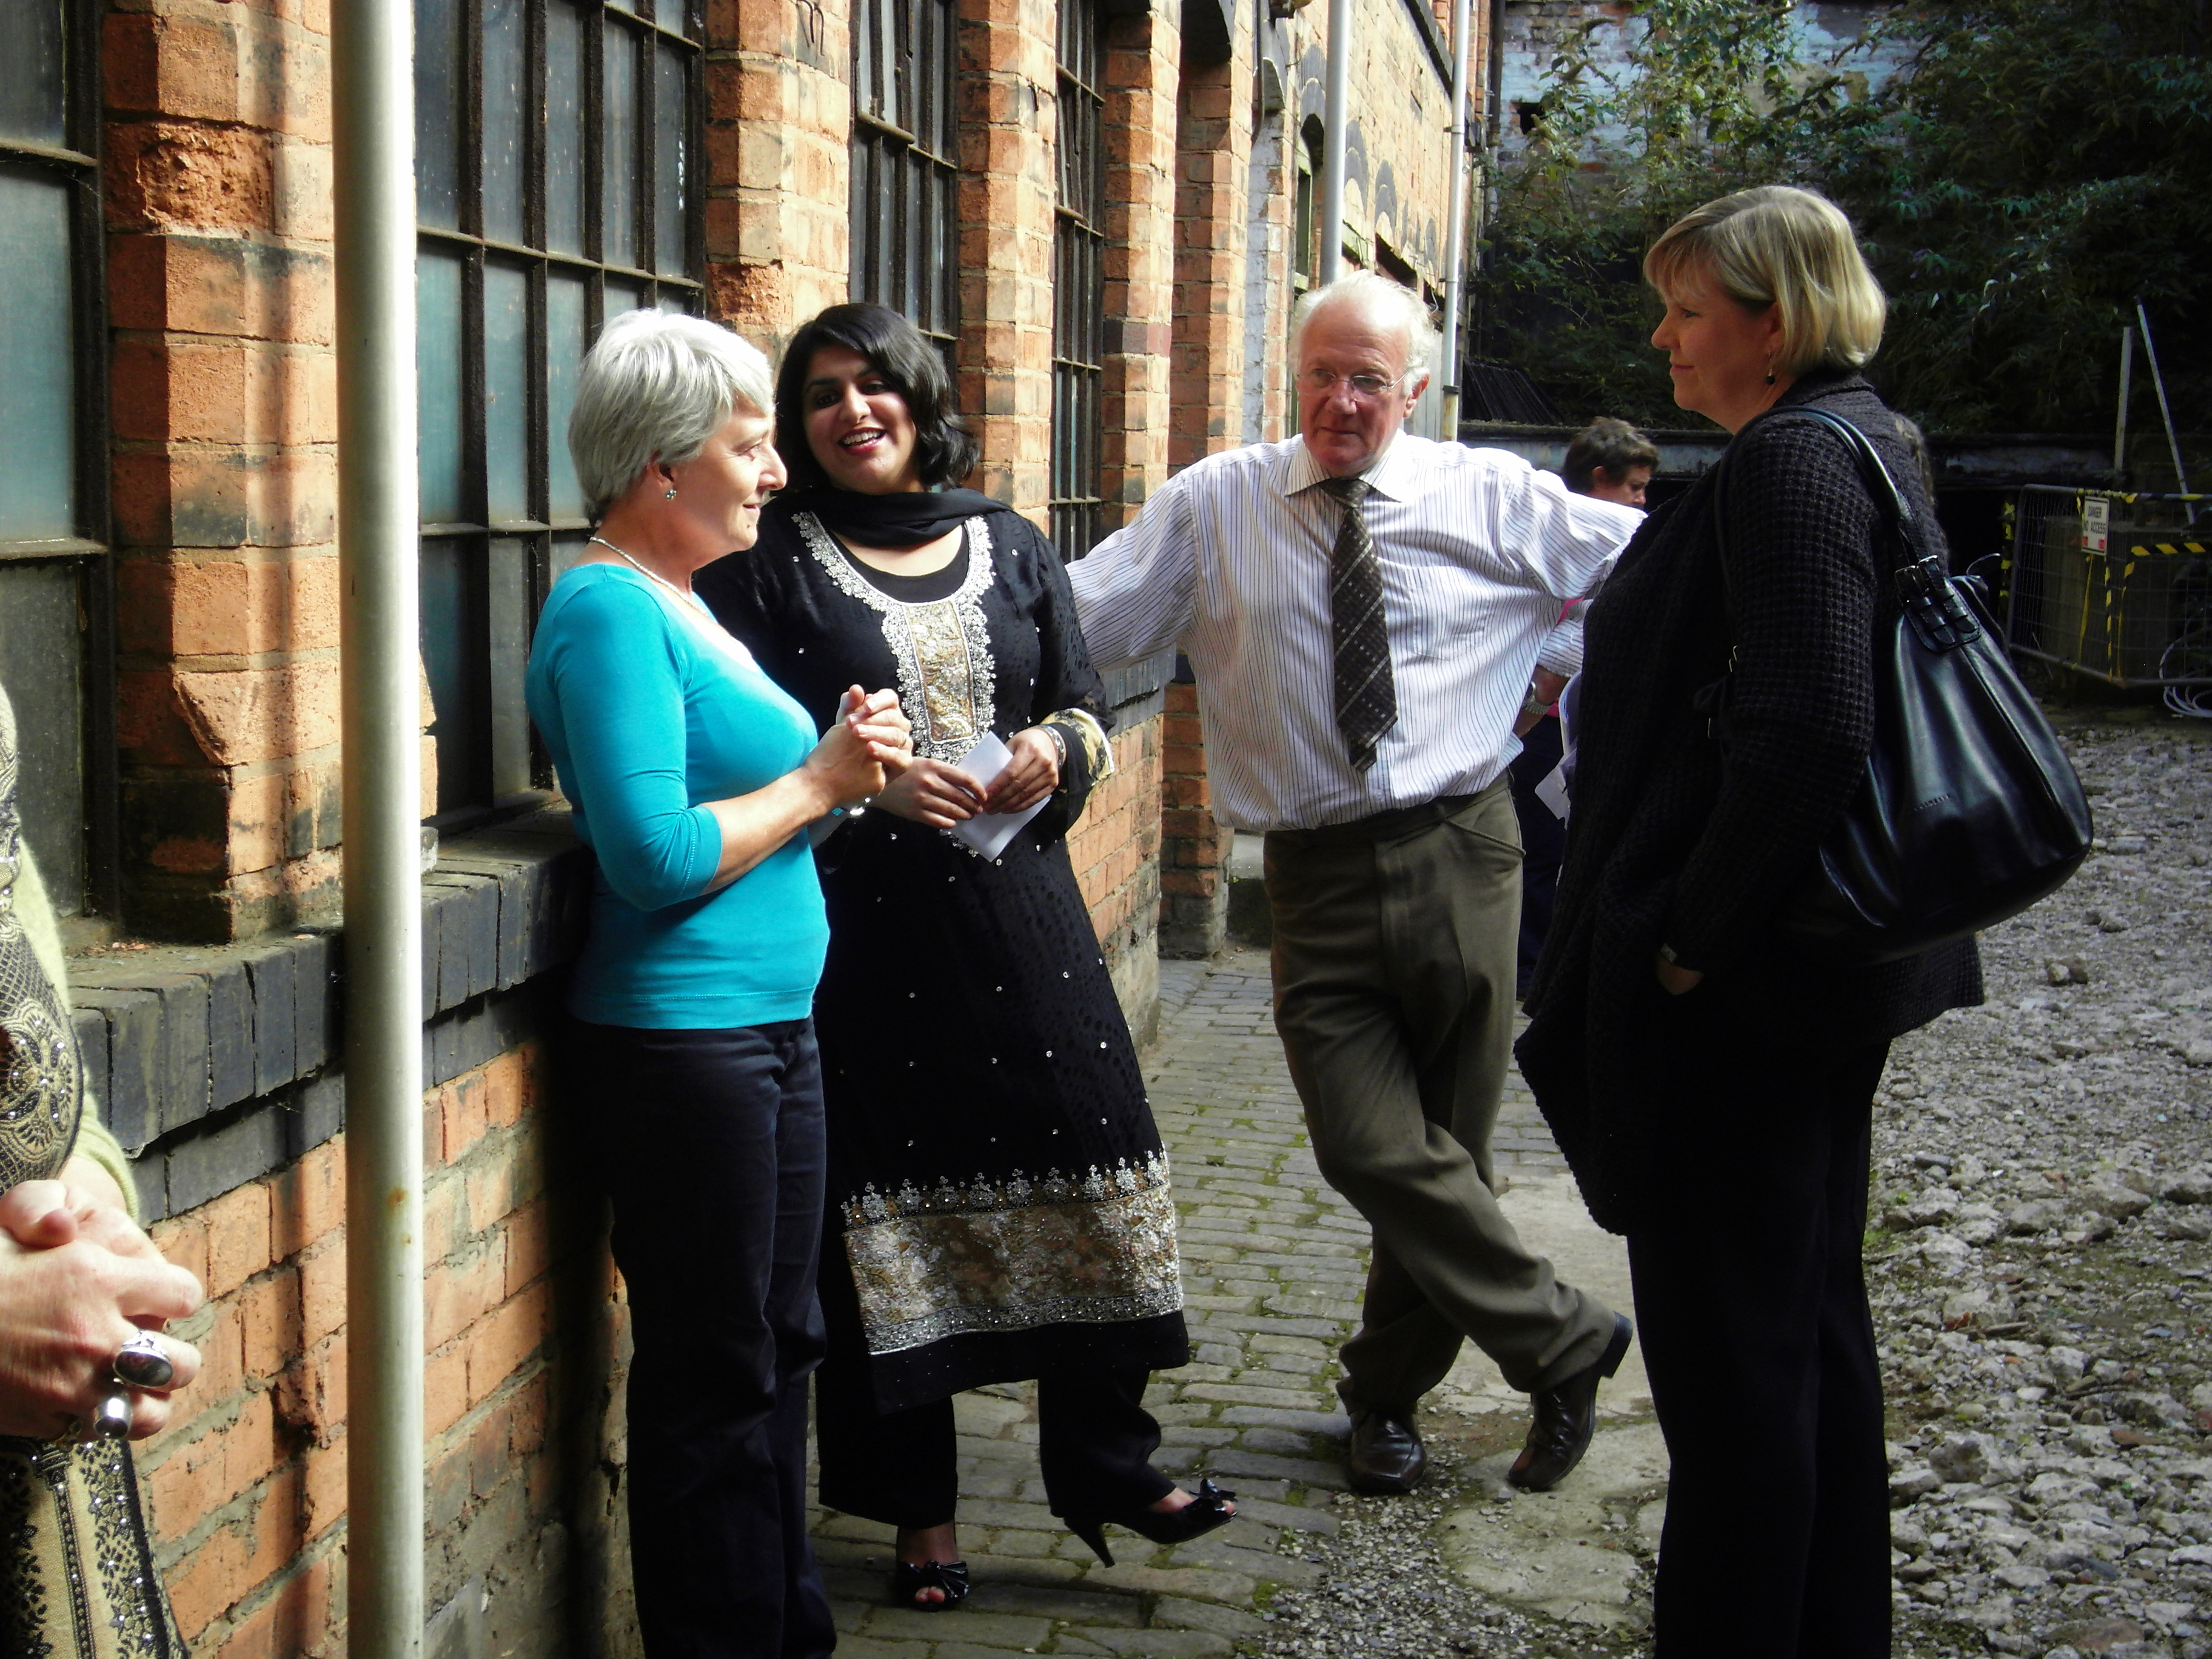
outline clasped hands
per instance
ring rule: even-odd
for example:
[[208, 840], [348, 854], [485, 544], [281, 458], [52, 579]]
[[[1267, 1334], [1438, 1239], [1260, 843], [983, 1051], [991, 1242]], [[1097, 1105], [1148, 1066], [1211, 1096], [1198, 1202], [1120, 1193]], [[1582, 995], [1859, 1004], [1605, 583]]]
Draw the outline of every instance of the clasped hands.
[[1060, 749], [1053, 736], [1039, 726], [1017, 732], [1006, 743], [1012, 758], [988, 787], [947, 763], [916, 757], [896, 780], [889, 784], [874, 804], [900, 816], [943, 830], [979, 816], [1012, 813], [1026, 810], [1054, 790], [1060, 781]]
[[103, 1170], [84, 1159], [72, 1159], [58, 1179], [24, 1182], [0, 1194], [0, 1433], [44, 1440], [84, 1434], [104, 1401], [119, 1395], [128, 1401], [130, 1437], [142, 1438], [157, 1432], [169, 1418], [171, 1394], [191, 1382], [200, 1369], [200, 1355], [191, 1344], [162, 1333], [165, 1324], [195, 1313], [204, 1297], [194, 1274], [168, 1262], [120, 1206], [121, 1194]]

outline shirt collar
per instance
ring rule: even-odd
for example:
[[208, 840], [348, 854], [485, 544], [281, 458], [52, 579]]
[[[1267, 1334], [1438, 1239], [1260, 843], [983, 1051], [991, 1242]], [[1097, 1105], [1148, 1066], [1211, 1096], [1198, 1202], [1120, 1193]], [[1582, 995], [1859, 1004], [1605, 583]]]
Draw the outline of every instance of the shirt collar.
[[[1401, 429], [1361, 475], [1373, 492], [1395, 501], [1406, 501], [1418, 492], [1423, 469], [1406, 443], [1407, 434]], [[1291, 441], [1278, 466], [1278, 484], [1286, 497], [1318, 484], [1328, 476], [1316, 461], [1301, 436]]]

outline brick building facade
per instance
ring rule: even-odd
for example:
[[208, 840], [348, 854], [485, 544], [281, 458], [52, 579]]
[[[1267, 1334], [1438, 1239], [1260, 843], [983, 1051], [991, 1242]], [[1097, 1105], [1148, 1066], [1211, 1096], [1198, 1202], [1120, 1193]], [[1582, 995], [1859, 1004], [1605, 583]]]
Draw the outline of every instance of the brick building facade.
[[[574, 949], [581, 861], [519, 710], [519, 671], [536, 604], [586, 532], [560, 440], [576, 360], [599, 317], [643, 302], [719, 316], [772, 351], [814, 310], [854, 293], [900, 303], [942, 340], [984, 450], [977, 485], [1037, 518], [1073, 550], [1120, 524], [1176, 466], [1291, 429], [1286, 313], [1315, 266], [1326, 9], [1282, 0], [416, 0], [423, 485], [423, 772], [439, 857], [423, 882], [430, 1605], [451, 1652], [634, 1651], [621, 1522], [623, 1309], [581, 1121], [550, 1103], [561, 966]], [[342, 1650], [346, 1437], [337, 630], [329, 20], [324, 0], [19, 0], [0, 32], [0, 314], [21, 361], [0, 414], [26, 454], [0, 492], [0, 677], [24, 722], [33, 843], [70, 913], [78, 1036], [164, 1249], [206, 1281], [211, 1303], [185, 1331], [209, 1361], [169, 1430], [143, 1448], [164, 1568], [196, 1652], [240, 1657]], [[1150, 1034], [1159, 955], [1216, 949], [1226, 896], [1196, 699], [1167, 659], [1114, 676], [1120, 777], [1097, 794], [1070, 848], [1133, 1027]], [[1343, 246], [1440, 298], [1449, 211], [1449, 8], [1421, 0], [1358, 0]], [[933, 74], [942, 97], [892, 109]]]

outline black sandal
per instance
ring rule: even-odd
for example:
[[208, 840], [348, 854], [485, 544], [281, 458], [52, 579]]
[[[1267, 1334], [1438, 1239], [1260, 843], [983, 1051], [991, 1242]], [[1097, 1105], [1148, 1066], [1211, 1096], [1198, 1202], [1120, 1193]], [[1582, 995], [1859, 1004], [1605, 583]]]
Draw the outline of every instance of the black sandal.
[[[894, 1601], [919, 1611], [932, 1612], [949, 1610], [967, 1597], [971, 1585], [965, 1561], [939, 1562], [933, 1559], [919, 1564], [902, 1562], [895, 1563], [890, 1586]], [[936, 1601], [921, 1601], [915, 1598], [927, 1589], [939, 1590], [943, 1599]]]
[[1087, 1544], [1109, 1568], [1115, 1564], [1103, 1538], [1103, 1527], [1107, 1522], [1128, 1528], [1158, 1544], [1177, 1544], [1193, 1540], [1226, 1523], [1236, 1513], [1229, 1505], [1237, 1494], [1203, 1478], [1190, 1504], [1168, 1512], [1146, 1508], [1096, 1517], [1065, 1517], [1068, 1529]]

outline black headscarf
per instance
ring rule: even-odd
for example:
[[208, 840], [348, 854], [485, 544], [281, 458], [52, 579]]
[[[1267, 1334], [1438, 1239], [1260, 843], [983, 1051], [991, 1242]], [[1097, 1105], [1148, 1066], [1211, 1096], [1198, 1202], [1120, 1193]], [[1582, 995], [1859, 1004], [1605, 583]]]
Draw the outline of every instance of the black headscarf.
[[776, 503], [787, 510], [809, 512], [840, 539], [874, 547], [915, 546], [933, 539], [970, 518], [990, 513], [1012, 511], [1006, 505], [969, 489], [955, 488], [937, 491], [871, 495], [832, 488], [813, 488], [781, 494]]

